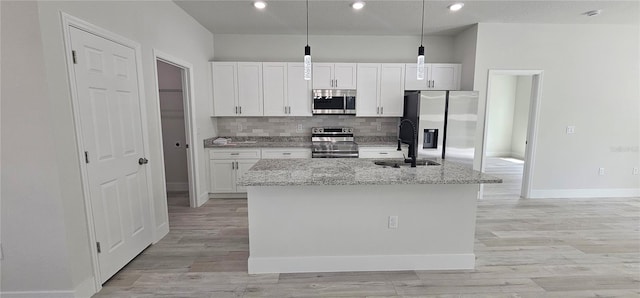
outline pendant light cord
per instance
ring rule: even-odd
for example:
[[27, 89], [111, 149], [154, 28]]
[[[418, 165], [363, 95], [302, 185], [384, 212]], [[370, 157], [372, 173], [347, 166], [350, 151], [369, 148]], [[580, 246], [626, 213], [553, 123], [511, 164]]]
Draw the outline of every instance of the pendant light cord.
[[306, 37], [307, 47], [308, 45], [308, 35], [309, 19], [308, 2], [310, 1], [306, 0]]
[[425, 12], [424, 11], [425, 4], [425, 0], [423, 0], [422, 7], [422, 15], [421, 32], [421, 46], [423, 46], [423, 42], [424, 28], [424, 16]]

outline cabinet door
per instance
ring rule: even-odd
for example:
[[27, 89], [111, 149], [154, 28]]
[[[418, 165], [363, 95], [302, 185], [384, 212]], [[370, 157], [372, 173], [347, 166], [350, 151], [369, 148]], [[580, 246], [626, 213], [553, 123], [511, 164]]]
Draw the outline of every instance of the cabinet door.
[[432, 86], [430, 89], [435, 90], [459, 90], [460, 86], [460, 64], [431, 64], [430, 77], [431, 82]]
[[356, 116], [365, 117], [374, 117], [379, 116], [380, 108], [379, 102], [380, 94], [380, 89], [379, 87], [381, 66], [380, 64], [360, 63], [357, 66], [357, 91]]
[[246, 187], [244, 186], [236, 185], [236, 181], [244, 174], [254, 165], [260, 160], [258, 159], [254, 159], [252, 160], [240, 160], [236, 161], [238, 167], [235, 172], [234, 186], [235, 186], [237, 192], [247, 192]]
[[262, 64], [263, 70], [263, 84], [264, 116], [286, 116], [288, 111], [287, 106], [287, 63], [265, 63]]
[[236, 116], [237, 96], [237, 63], [233, 62], [211, 62], [212, 69], [213, 99], [214, 107], [213, 116]]
[[382, 64], [381, 70], [380, 87], [380, 115], [387, 117], [402, 117], [403, 113], [404, 97], [405, 68], [404, 64]]
[[428, 90], [428, 65], [425, 64], [425, 80], [417, 80], [417, 66], [416, 62], [411, 64], [405, 64], [405, 79], [404, 90]]
[[210, 182], [210, 193], [232, 193], [236, 191], [235, 182], [235, 176], [234, 161], [230, 160], [209, 160]]
[[304, 67], [303, 63], [287, 63], [287, 92], [289, 111], [288, 116], [312, 116], [311, 109], [311, 81], [304, 80]]
[[334, 66], [334, 78], [335, 80], [334, 85], [334, 89], [356, 89], [357, 81], [357, 70], [356, 72], [357, 67], [355, 63], [336, 63]]
[[313, 85], [313, 89], [333, 89], [333, 78], [334, 76], [333, 71], [334, 71], [332, 63], [313, 63], [312, 66], [313, 70], [312, 77]]
[[237, 78], [238, 96], [239, 116], [263, 116], [263, 99], [262, 76], [262, 63], [258, 62], [238, 62]]

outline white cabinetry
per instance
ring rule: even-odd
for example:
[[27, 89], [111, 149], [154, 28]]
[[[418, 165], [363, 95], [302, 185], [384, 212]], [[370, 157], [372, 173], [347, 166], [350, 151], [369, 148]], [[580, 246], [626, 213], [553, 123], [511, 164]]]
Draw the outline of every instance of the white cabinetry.
[[405, 86], [404, 90], [459, 90], [460, 88], [461, 64], [449, 64], [441, 63], [425, 64], [425, 80], [417, 80], [417, 66], [414, 62], [413, 64], [406, 64]]
[[312, 116], [311, 111], [311, 82], [304, 79], [303, 75], [304, 67], [303, 63], [268, 62], [264, 62], [262, 66], [263, 72], [263, 87], [264, 109], [264, 116]]
[[311, 154], [311, 149], [307, 148], [262, 148], [262, 158], [269, 159], [279, 159], [300, 158], [311, 158], [312, 152]]
[[401, 151], [397, 151], [397, 147], [369, 147], [363, 146], [359, 147], [359, 158], [399, 158], [401, 159], [407, 156], [407, 146], [403, 145]]
[[356, 63], [313, 63], [313, 75], [312, 77], [314, 89], [356, 89]]
[[367, 117], [401, 117], [403, 113], [405, 64], [385, 64], [359, 63], [357, 67], [357, 109], [356, 116]]
[[262, 62], [212, 62], [213, 93], [214, 107], [214, 116], [263, 116], [262, 66]]
[[259, 161], [261, 154], [260, 149], [209, 149], [209, 155], [210, 193], [239, 193], [246, 192], [245, 188], [237, 185], [237, 179], [243, 174], [252, 166]]

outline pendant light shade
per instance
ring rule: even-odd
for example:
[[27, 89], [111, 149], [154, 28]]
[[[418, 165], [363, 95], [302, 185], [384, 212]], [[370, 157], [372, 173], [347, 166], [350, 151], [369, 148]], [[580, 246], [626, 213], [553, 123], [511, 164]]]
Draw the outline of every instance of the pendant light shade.
[[425, 74], [424, 55], [424, 47], [421, 45], [418, 50], [417, 65], [417, 80], [424, 80], [425, 78]]
[[425, 68], [424, 61], [425, 63], [424, 50], [423, 42], [424, 28], [424, 14], [425, 14], [424, 10], [425, 0], [423, 0], [422, 9], [422, 13], [421, 34], [421, 43], [418, 49], [417, 66], [417, 80], [424, 80], [425, 78]]
[[308, 0], [306, 0], [306, 12], [307, 16], [306, 21], [306, 33], [307, 43], [305, 47], [304, 64], [304, 79], [307, 80], [311, 80], [312, 76], [312, 70], [311, 53], [311, 49], [308, 43], [308, 22], [309, 16], [308, 18], [309, 13], [308, 6]]

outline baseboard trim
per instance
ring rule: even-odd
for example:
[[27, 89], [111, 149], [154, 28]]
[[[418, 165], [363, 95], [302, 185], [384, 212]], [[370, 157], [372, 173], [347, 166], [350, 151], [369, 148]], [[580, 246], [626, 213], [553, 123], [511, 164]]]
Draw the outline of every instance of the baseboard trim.
[[619, 189], [562, 189], [540, 190], [531, 190], [530, 197], [528, 197], [534, 199], [543, 198], [592, 198], [615, 197], [640, 197], [640, 189], [636, 188], [621, 188]]
[[82, 282], [76, 286], [75, 290], [74, 290], [76, 298], [81, 298], [90, 297], [94, 295], [99, 289], [95, 288], [96, 284], [94, 279], [93, 276], [86, 279]]
[[292, 273], [315, 272], [337, 272], [360, 271], [390, 271], [413, 270], [459, 270], [474, 269], [475, 265], [475, 254], [434, 254], [432, 255], [382, 255], [360, 256], [321, 256], [299, 257], [249, 257], [248, 262], [248, 273], [252, 274], [271, 273]]
[[247, 198], [247, 193], [209, 193], [208, 196], [212, 199], [223, 199], [227, 198], [228, 199], [243, 198]]
[[[19, 292], [0, 292], [0, 297], [5, 298], [76, 298], [74, 291], [21, 291]], [[91, 296], [86, 296], [89, 297]]]
[[166, 185], [166, 190], [169, 191], [189, 191], [189, 183], [187, 182], [167, 182]]

